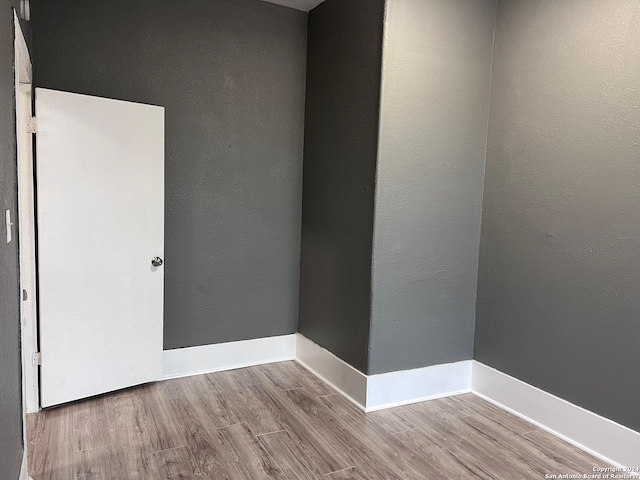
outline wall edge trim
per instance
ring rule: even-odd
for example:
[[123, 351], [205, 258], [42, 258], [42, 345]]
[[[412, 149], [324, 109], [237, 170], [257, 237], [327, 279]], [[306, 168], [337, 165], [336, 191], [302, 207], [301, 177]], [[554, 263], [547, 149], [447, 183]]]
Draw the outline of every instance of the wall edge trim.
[[165, 380], [240, 368], [295, 359], [296, 349], [296, 334], [285, 335], [199, 346], [162, 351], [162, 375], [161, 380]]
[[336, 392], [355, 406], [362, 411], [366, 413], [367, 411], [365, 407], [334, 384], [328, 380], [303, 361], [298, 358], [293, 360], [317, 378], [319, 379]]
[[32, 480], [30, 476], [29, 478], [28, 472], [27, 451], [24, 447], [23, 452], [21, 466], [19, 474], [19, 480]]
[[367, 375], [352, 366], [328, 350], [320, 346], [298, 332], [296, 339], [296, 361], [310, 372], [346, 398], [360, 409], [365, 411], [367, 399]]
[[617, 467], [640, 467], [640, 433], [572, 403], [491, 367], [474, 360], [472, 378], [472, 393], [529, 422], [594, 456]]

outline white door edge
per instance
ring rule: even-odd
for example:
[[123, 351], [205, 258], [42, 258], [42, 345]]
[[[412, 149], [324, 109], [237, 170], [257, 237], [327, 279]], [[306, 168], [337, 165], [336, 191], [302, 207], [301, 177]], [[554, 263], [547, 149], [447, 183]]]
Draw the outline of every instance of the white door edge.
[[[38, 367], [32, 360], [33, 354], [37, 352], [38, 346], [37, 320], [36, 275], [35, 215], [32, 138], [26, 129], [25, 116], [30, 116], [32, 111], [32, 67], [29, 53], [17, 14], [14, 9], [15, 39], [15, 64], [16, 137], [18, 184], [18, 199], [19, 239], [20, 289], [21, 341], [23, 381], [23, 403], [27, 413], [39, 411]], [[22, 291], [27, 291], [27, 302], [22, 300]]]
[[[24, 449], [20, 477], [27, 480], [27, 435], [26, 414], [39, 411], [38, 368], [31, 360], [33, 353], [37, 351], [37, 311], [36, 296], [35, 215], [24, 215], [23, 212], [33, 212], [34, 207], [33, 188], [34, 190], [32, 140], [23, 123], [25, 114], [31, 116], [32, 106], [32, 66], [28, 49], [19, 19], [14, 8], [14, 87], [16, 119], [16, 164], [18, 180], [18, 211], [14, 213], [18, 219], [20, 302], [20, 329], [22, 380], [22, 428]], [[33, 293], [29, 304], [22, 301], [22, 290]]]

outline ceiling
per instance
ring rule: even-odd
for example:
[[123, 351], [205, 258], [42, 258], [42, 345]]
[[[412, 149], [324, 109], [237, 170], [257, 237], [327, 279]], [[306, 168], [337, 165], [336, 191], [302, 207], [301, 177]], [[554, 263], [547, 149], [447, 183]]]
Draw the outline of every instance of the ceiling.
[[309, 11], [311, 10], [324, 1], [325, 0], [262, 0], [264, 1], [303, 11]]

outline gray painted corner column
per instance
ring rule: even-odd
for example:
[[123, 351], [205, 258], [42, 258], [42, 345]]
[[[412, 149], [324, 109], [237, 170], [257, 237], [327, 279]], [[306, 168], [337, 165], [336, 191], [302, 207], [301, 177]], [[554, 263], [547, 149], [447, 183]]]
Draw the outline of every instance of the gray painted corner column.
[[381, 2], [329, 0], [310, 12], [304, 167], [300, 318], [300, 332], [365, 373], [379, 373], [470, 359], [473, 352], [475, 297], [495, 7], [495, 0], [389, 0]]
[[494, 27], [496, 0], [388, 0], [385, 31], [375, 216], [372, 311], [369, 373], [381, 373], [472, 359], [473, 351], [477, 271]]

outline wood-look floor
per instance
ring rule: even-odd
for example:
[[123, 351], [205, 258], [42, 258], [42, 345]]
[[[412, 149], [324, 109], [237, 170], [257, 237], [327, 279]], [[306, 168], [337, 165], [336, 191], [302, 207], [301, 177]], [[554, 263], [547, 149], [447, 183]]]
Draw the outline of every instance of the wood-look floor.
[[109, 480], [148, 479], [285, 479], [290, 480], [323, 479], [328, 480], [351, 479], [543, 479], [546, 474], [585, 474], [602, 462], [530, 424], [470, 394], [365, 414], [295, 363], [279, 363], [150, 384], [30, 415], [28, 419], [28, 451], [29, 471], [34, 480], [98, 479]]

